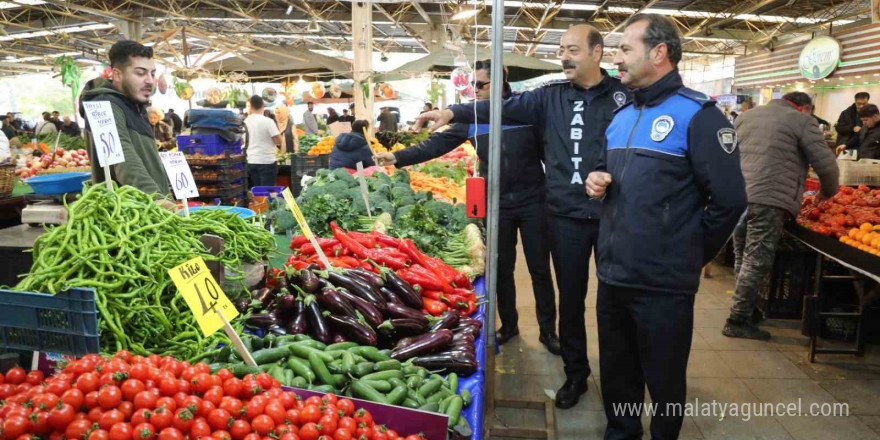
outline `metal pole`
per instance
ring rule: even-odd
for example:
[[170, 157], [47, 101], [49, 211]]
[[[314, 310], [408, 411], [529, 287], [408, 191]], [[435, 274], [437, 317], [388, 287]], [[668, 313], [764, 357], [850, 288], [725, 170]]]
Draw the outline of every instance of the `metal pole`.
[[488, 259], [486, 280], [487, 298], [485, 334], [487, 339], [486, 343], [487, 367], [486, 372], [488, 387], [486, 399], [487, 412], [482, 429], [485, 434], [494, 421], [495, 398], [494, 394], [495, 354], [495, 328], [498, 245], [500, 172], [502, 133], [503, 49], [504, 17], [504, 7], [503, 0], [492, 0], [492, 9], [491, 66], [490, 79], [491, 83], [490, 100], [491, 107], [490, 118], [488, 172], [488, 214], [487, 218], [488, 240]]

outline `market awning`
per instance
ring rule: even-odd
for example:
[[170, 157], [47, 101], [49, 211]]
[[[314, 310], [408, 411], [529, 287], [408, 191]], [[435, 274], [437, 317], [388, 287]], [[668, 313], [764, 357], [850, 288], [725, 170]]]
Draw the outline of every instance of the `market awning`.
[[[351, 78], [352, 64], [344, 59], [325, 56], [300, 47], [287, 46], [272, 49], [305, 60], [300, 62], [291, 58], [282, 57], [274, 53], [262, 51], [244, 52], [242, 57], [230, 58], [209, 63], [202, 67], [212, 72], [222, 72], [243, 71], [252, 79], [263, 79], [293, 75], [303, 75], [305, 80], [315, 80], [308, 74], [319, 74], [334, 73], [341, 78]], [[321, 75], [322, 79], [327, 75]]]
[[[374, 81], [390, 81], [407, 79], [426, 72], [449, 73], [456, 68], [456, 60], [464, 57], [471, 65], [475, 60], [473, 46], [463, 48], [461, 52], [444, 48], [433, 52], [424, 57], [406, 64], [396, 69], [384, 74], [374, 76]], [[522, 81], [549, 73], [559, 72], [562, 70], [561, 66], [532, 57], [514, 53], [506, 52], [504, 56], [504, 63], [508, 70], [508, 78], [510, 82]], [[488, 59], [491, 54], [488, 48], [477, 48], [476, 55], [476, 60]]]

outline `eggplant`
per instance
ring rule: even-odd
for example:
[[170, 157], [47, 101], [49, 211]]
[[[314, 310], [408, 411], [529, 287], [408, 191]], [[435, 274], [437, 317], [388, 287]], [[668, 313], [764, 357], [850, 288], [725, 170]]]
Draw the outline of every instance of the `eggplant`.
[[278, 325], [274, 325], [270, 327], [269, 326], [268, 331], [276, 335], [287, 335], [288, 333], [285, 328], [282, 327]]
[[427, 327], [423, 322], [410, 319], [392, 319], [383, 322], [375, 329], [391, 336], [410, 336], [422, 334], [427, 331]]
[[465, 333], [472, 334], [475, 338], [479, 337], [480, 333], [480, 329], [476, 327], [471, 325], [467, 325], [463, 326], [460, 326], [452, 330], [455, 334], [461, 333]]
[[317, 299], [321, 306], [332, 313], [348, 316], [355, 318], [357, 317], [355, 310], [347, 299], [340, 295], [337, 290], [329, 288], [325, 288], [316, 294]]
[[469, 333], [457, 333], [453, 332], [453, 344], [464, 341], [475, 343], [476, 338], [473, 334]]
[[300, 276], [300, 272], [292, 268], [293, 267], [286, 266], [284, 271], [285, 273], [286, 281], [288, 286], [299, 286], [301, 281]]
[[378, 275], [374, 273], [367, 271], [363, 269], [346, 269], [346, 274], [358, 277], [365, 281], [377, 289], [385, 286], [385, 281]]
[[338, 287], [343, 287], [347, 289], [352, 293], [368, 301], [376, 307], [383, 314], [387, 312], [386, 302], [379, 290], [371, 286], [362, 280], [341, 274], [332, 270], [327, 272], [327, 278], [329, 282]]
[[326, 317], [327, 322], [336, 329], [342, 332], [353, 341], [365, 345], [376, 346], [378, 342], [378, 337], [374, 331], [368, 326], [363, 324], [353, 317], [340, 315], [331, 314]]
[[411, 285], [398, 276], [392, 271], [386, 271], [384, 275], [385, 276], [386, 286], [392, 291], [396, 293], [398, 297], [402, 300], [404, 304], [417, 309], [423, 309], [423, 301], [421, 295], [413, 289]]
[[276, 307], [279, 314], [282, 318], [282, 320], [289, 320], [294, 316], [296, 303], [296, 297], [291, 294], [287, 293], [278, 297], [275, 302]]
[[398, 295], [386, 287], [379, 288], [379, 290], [384, 299], [389, 303], [393, 303], [404, 304], [402, 300], [397, 296]]
[[430, 331], [434, 331], [442, 329], [447, 329], [451, 330], [457, 327], [459, 323], [461, 315], [457, 310], [449, 309], [445, 315], [441, 319], [434, 322], [430, 327]]
[[332, 343], [332, 338], [320, 310], [316, 298], [312, 295], [308, 295], [304, 301], [305, 311], [304, 313], [308, 320], [312, 335], [317, 340], [326, 344]]
[[335, 333], [332, 338], [332, 342], [335, 343], [348, 342], [348, 339], [341, 333]]
[[305, 308], [303, 300], [298, 297], [295, 301], [292, 319], [287, 323], [286, 329], [289, 334], [306, 334], [308, 331], [308, 321], [305, 312]]
[[428, 321], [424, 314], [419, 310], [411, 308], [402, 304], [389, 303], [387, 306], [388, 314], [391, 318], [412, 319], [428, 324]]
[[313, 293], [318, 291], [319, 285], [318, 277], [310, 270], [308, 268], [300, 271], [299, 274], [300, 281], [299, 286], [307, 293]]
[[241, 299], [234, 301], [234, 305], [236, 309], [239, 313], [246, 313], [250, 306], [251, 300], [247, 298], [241, 298]]
[[245, 324], [251, 327], [256, 327], [262, 329], [267, 329], [272, 326], [277, 324], [277, 318], [274, 314], [270, 313], [262, 313], [248, 316], [245, 321]]
[[384, 319], [383, 316], [376, 307], [366, 300], [351, 294], [346, 288], [338, 288], [337, 291], [341, 296], [349, 301], [361, 314], [370, 326], [374, 328], [380, 325]]
[[469, 325], [474, 326], [478, 329], [481, 329], [483, 324], [482, 322], [474, 318], [470, 317], [461, 316], [460, 320], [459, 321], [459, 326]]
[[413, 365], [425, 368], [433, 371], [440, 370], [444, 370], [465, 376], [474, 373], [477, 369], [477, 363], [475, 359], [467, 356], [458, 352], [447, 352], [417, 357], [412, 360]]
[[268, 308], [268, 307], [274, 298], [275, 294], [272, 289], [264, 287], [265, 288], [258, 289], [251, 292], [253, 298], [257, 300], [261, 303], [263, 309]]
[[462, 341], [457, 342], [453, 341], [449, 347], [448, 351], [453, 351], [457, 350], [471, 352], [475, 352], [475, 346], [474, 342]]
[[443, 350], [450, 345], [453, 335], [451, 331], [445, 329], [434, 332], [430, 332], [418, 337], [402, 339], [392, 352], [391, 357], [398, 360], [404, 361], [413, 357], [425, 355]]

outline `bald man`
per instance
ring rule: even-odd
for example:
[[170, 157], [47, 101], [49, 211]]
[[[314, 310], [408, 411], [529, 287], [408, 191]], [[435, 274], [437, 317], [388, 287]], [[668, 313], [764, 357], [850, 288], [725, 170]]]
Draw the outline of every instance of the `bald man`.
[[[587, 337], [584, 317], [590, 258], [597, 244], [601, 203], [586, 196], [584, 181], [605, 153], [605, 131], [614, 116], [614, 111], [630, 99], [629, 91], [600, 67], [603, 51], [603, 36], [592, 26], [577, 24], [563, 34], [557, 54], [562, 62], [566, 80], [555, 81], [537, 89], [514, 95], [503, 103], [503, 124], [535, 125], [543, 133], [546, 186], [550, 246], [560, 295], [559, 308], [559, 333], [567, 381], [556, 394], [556, 406], [561, 409], [570, 408], [577, 404], [580, 396], [587, 391], [587, 380], [591, 372], [587, 355]], [[475, 113], [473, 104], [455, 105], [446, 110], [428, 112], [419, 116], [417, 126], [432, 120], [438, 128], [452, 121], [467, 123], [489, 123], [489, 100], [477, 103]]]

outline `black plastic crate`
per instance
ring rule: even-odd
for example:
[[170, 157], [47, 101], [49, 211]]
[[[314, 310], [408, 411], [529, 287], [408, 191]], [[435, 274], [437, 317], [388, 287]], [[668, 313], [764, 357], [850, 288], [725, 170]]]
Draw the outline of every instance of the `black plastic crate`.
[[313, 176], [318, 170], [328, 168], [329, 166], [329, 155], [320, 155], [316, 156], [302, 155], [297, 154], [292, 156], [291, 161], [291, 169], [292, 177], [301, 177], [306, 175]]
[[783, 319], [798, 319], [802, 318], [804, 296], [810, 292], [814, 282], [816, 257], [814, 252], [786, 251], [777, 251], [770, 278], [758, 298], [758, 307], [763, 313], [766, 318]]
[[243, 180], [237, 183], [239, 184], [227, 185], [213, 185], [206, 187], [199, 187], [199, 198], [230, 198], [244, 195], [246, 198], [246, 190]]
[[245, 164], [245, 156], [242, 154], [233, 155], [226, 153], [228, 154], [210, 157], [202, 156], [184, 155], [190, 166], [196, 166], [225, 167], [234, 165]]
[[197, 182], [213, 182], [230, 183], [238, 181], [245, 177], [245, 168], [244, 164], [239, 164], [221, 168], [217, 167], [193, 167], [192, 171], [194, 180]]
[[0, 346], [7, 349], [56, 352], [77, 355], [99, 352], [99, 337], [94, 289], [75, 288], [55, 295], [40, 293], [0, 290]]

